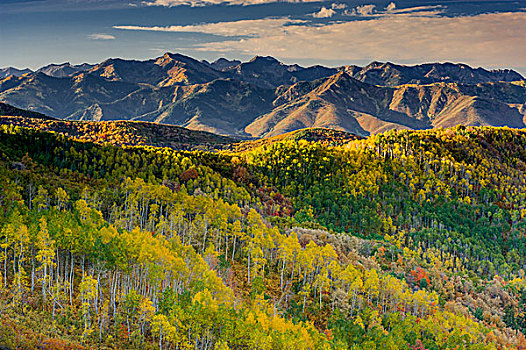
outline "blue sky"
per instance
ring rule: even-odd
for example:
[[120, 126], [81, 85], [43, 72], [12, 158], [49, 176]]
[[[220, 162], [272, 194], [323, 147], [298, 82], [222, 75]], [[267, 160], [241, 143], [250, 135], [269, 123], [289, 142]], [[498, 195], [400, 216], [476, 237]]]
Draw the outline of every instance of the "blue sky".
[[167, 51], [185, 54], [200, 59], [214, 60], [221, 57], [245, 60], [257, 55], [271, 55], [285, 62], [305, 65], [320, 64], [332, 66], [347, 64], [363, 65], [373, 61], [388, 61], [405, 64], [429, 62], [460, 62], [488, 68], [513, 68], [526, 75], [526, 0], [502, 1], [349, 1], [192, 0], [0, 0], [0, 66], [28, 67], [34, 69], [49, 63], [96, 63], [110, 57], [145, 59], [157, 57]]

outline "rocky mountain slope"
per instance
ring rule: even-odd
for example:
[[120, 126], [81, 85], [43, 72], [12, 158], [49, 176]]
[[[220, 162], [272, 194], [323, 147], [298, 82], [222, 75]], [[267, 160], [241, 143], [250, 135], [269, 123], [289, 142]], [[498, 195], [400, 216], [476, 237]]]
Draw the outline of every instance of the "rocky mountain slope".
[[29, 69], [19, 69], [11, 67], [7, 67], [5, 68], [0, 69], [0, 78], [5, 78], [9, 76], [21, 76], [25, 74], [33, 72]]
[[464, 64], [434, 63], [412, 66], [374, 62], [365, 67], [349, 66], [330, 68], [320, 66], [306, 67], [284, 64], [274, 58], [257, 56], [247, 62], [220, 59], [211, 63], [178, 54], [167, 53], [160, 57], [144, 61], [109, 59], [94, 66], [49, 65], [36, 72], [21, 76], [13, 75], [0, 79], [0, 100], [18, 107], [64, 119], [79, 120], [132, 120], [158, 122], [239, 137], [263, 137], [277, 135], [299, 129], [313, 127], [332, 128], [364, 136], [391, 129], [423, 129], [452, 126], [460, 124], [523, 127], [526, 110], [526, 82], [521, 75], [511, 70], [486, 70], [482, 68], [472, 68]]
[[385, 131], [393, 128], [402, 129], [424, 129], [436, 127], [448, 127], [461, 124], [478, 126], [483, 125], [524, 127], [524, 102], [526, 102], [526, 89], [520, 84], [502, 82], [496, 83], [484, 83], [473, 86], [454, 83], [449, 84], [441, 83], [426, 85], [403, 85], [392, 88], [367, 84], [353, 78], [343, 71], [335, 75], [312, 83], [303, 82], [281, 89], [279, 96], [275, 101], [277, 106], [272, 111], [260, 116], [244, 130], [254, 136], [264, 136], [275, 135], [296, 129], [313, 126], [340, 129], [363, 135]]

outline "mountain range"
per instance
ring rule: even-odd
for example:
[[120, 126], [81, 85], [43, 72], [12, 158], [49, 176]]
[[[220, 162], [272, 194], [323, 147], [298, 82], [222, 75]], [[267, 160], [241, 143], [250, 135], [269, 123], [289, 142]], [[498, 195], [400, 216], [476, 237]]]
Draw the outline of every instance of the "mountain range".
[[109, 59], [95, 65], [72, 65], [68, 63], [43, 67], [35, 72], [22, 72], [3, 69], [0, 81], [0, 101], [25, 109], [67, 120], [125, 120], [159, 122], [225, 135], [246, 138], [273, 136], [308, 127], [330, 128], [365, 136], [391, 129], [423, 129], [454, 126], [459, 124], [525, 127], [526, 101], [526, 80], [514, 70], [489, 70], [450, 63], [433, 63], [411, 66], [374, 62], [364, 67], [348, 66], [333, 68], [318, 66], [305, 67], [284, 64], [272, 57], [257, 56], [247, 62], [233, 61], [222, 58], [214, 62], [201, 61], [179, 54], [167, 53], [160, 57], [144, 61], [117, 59]]

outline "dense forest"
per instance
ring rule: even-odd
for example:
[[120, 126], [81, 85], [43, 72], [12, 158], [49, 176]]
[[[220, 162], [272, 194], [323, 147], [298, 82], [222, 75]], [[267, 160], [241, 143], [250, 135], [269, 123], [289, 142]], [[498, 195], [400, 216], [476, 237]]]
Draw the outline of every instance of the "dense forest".
[[93, 121], [71, 121], [54, 119], [44, 116], [37, 117], [32, 115], [25, 117], [6, 115], [1, 114], [12, 112], [13, 108], [5, 110], [0, 102], [0, 125], [11, 125], [59, 133], [80, 141], [87, 141], [102, 144], [108, 143], [119, 146], [125, 145], [167, 147], [182, 150], [210, 150], [226, 148], [237, 140], [229, 137], [213, 134], [208, 132], [192, 130], [176, 126], [154, 123], [127, 121], [111, 121], [102, 123]]
[[171, 148], [87, 141], [57, 133], [7, 124], [0, 126], [0, 348], [9, 349], [404, 349], [412, 350], [495, 349], [524, 349], [526, 345], [526, 282], [524, 272], [526, 253], [526, 131], [491, 127], [462, 127], [421, 131], [391, 131], [360, 140], [327, 131], [327, 141], [322, 141], [319, 130], [302, 136], [232, 146], [228, 151], [176, 150]]

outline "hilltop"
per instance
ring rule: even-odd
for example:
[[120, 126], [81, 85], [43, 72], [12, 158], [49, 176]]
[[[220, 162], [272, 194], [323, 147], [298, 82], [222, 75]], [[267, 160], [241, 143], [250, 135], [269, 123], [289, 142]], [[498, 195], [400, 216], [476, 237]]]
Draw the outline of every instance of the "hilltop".
[[13, 113], [17, 116], [2, 116], [0, 110], [0, 125], [10, 125], [60, 133], [76, 140], [92, 142], [100, 144], [110, 144], [118, 146], [144, 146], [167, 147], [179, 150], [192, 150], [197, 149], [208, 150], [221, 149], [232, 143], [237, 141], [236, 139], [201, 131], [197, 131], [175, 126], [145, 122], [121, 121], [96, 122], [90, 121], [69, 121], [18, 116], [23, 113]]
[[360, 136], [342, 131], [323, 128], [307, 128], [293, 131], [283, 134], [271, 137], [234, 143], [230, 145], [227, 149], [236, 152], [242, 152], [258, 148], [264, 146], [269, 146], [275, 143], [283, 141], [298, 141], [303, 140], [309, 142], [314, 142], [329, 146], [342, 146], [351, 141], [361, 139]]
[[0, 102], [0, 116], [16, 116], [24, 118], [34, 119], [36, 123], [37, 120], [42, 122], [45, 121], [58, 120], [43, 114], [14, 107], [10, 105]]

